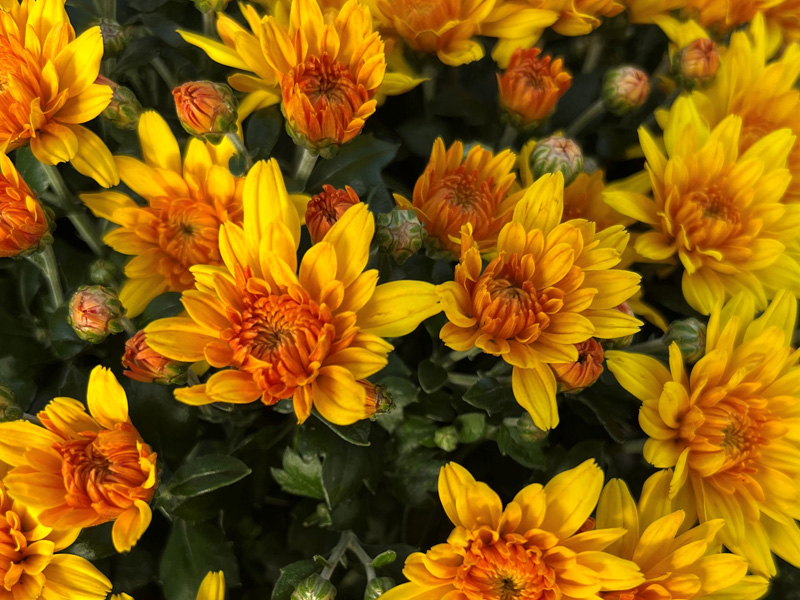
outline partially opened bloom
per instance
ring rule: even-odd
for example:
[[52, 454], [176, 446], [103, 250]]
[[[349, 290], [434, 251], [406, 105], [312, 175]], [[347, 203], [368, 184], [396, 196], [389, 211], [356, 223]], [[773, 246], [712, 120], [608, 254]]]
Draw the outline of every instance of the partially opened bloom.
[[64, 0], [10, 0], [0, 6], [0, 154], [28, 144], [37, 159], [50, 166], [69, 160], [79, 172], [93, 178], [104, 187], [112, 187], [120, 182], [110, 151], [99, 137], [81, 125], [99, 115], [111, 101], [112, 91], [108, 86], [95, 83], [103, 53], [103, 41], [100, 27], [92, 27], [77, 38], [64, 8]]
[[413, 208], [426, 229], [429, 242], [433, 242], [436, 248], [458, 256], [460, 245], [460, 231], [467, 222], [473, 226], [472, 237], [482, 252], [489, 252], [494, 249], [500, 229], [510, 221], [514, 206], [523, 193], [514, 187], [516, 179], [514, 168], [516, 155], [507, 149], [495, 155], [479, 145], [473, 146], [465, 157], [463, 143], [458, 140], [446, 151], [442, 138], [438, 138], [434, 143], [430, 159], [425, 171], [416, 182], [411, 202], [399, 195], [394, 195], [398, 205], [404, 208]]
[[410, 581], [392, 589], [382, 596], [383, 600], [433, 600], [446, 599], [480, 600], [495, 598], [506, 600], [594, 598], [606, 591], [633, 588], [645, 581], [635, 563], [609, 555], [603, 550], [622, 536], [626, 530], [619, 528], [582, 531], [595, 508], [603, 485], [603, 473], [592, 459], [553, 477], [546, 485], [532, 484], [522, 489], [504, 508], [500, 498], [487, 484], [476, 481], [468, 471], [456, 463], [449, 463], [440, 470], [438, 489], [443, 508], [455, 527], [445, 543], [437, 544], [425, 553], [417, 552], [407, 557], [403, 573]]
[[0, 583], [0, 596], [7, 600], [37, 600], [41, 598], [56, 600], [70, 600], [77, 598], [88, 600], [104, 600], [111, 589], [111, 582], [85, 558], [59, 552], [75, 541], [80, 530], [75, 528], [63, 529], [54, 529], [42, 525], [25, 505], [9, 497], [2, 482], [0, 482]]
[[192, 81], [183, 84], [173, 89], [172, 93], [179, 119], [184, 129], [191, 135], [199, 137], [215, 144], [219, 143], [226, 134], [237, 132], [237, 106], [231, 90], [228, 86], [208, 81]]
[[551, 367], [555, 375], [559, 392], [578, 392], [595, 383], [604, 370], [603, 365], [604, 355], [603, 348], [597, 340], [591, 338], [586, 341], [576, 345], [578, 356], [576, 361], [568, 363], [552, 363]]
[[157, 320], [145, 328], [148, 344], [166, 357], [186, 362], [205, 360], [220, 370], [202, 384], [175, 391], [177, 400], [196, 405], [218, 402], [248, 403], [260, 400], [268, 406], [292, 397], [299, 422], [306, 421], [314, 406], [328, 421], [345, 425], [367, 417], [374, 410], [368, 406], [366, 389], [358, 382], [379, 371], [385, 364], [392, 346], [382, 338], [406, 335], [428, 317], [441, 311], [433, 284], [414, 281], [397, 281], [377, 286], [377, 270], [364, 271], [374, 230], [374, 218], [362, 202], [349, 208], [320, 241], [307, 251], [298, 265], [297, 251], [300, 240], [300, 221], [288, 195], [276, 160], [258, 163], [248, 172], [244, 189], [244, 219], [242, 227], [227, 221], [220, 230], [220, 248], [224, 266], [194, 266], [191, 270], [196, 279], [195, 289], [184, 292], [181, 300], [189, 316]]
[[140, 314], [151, 300], [165, 291], [181, 291], [192, 288], [194, 279], [188, 268], [197, 264], [221, 264], [217, 230], [224, 221], [241, 222], [243, 178], [234, 177], [227, 167], [234, 148], [225, 140], [218, 147], [194, 138], [188, 142], [183, 162], [178, 144], [164, 118], [150, 110], [141, 116], [138, 129], [144, 162], [128, 156], [115, 156], [123, 182], [148, 203], [142, 207], [124, 193], [116, 192], [82, 193], [81, 198], [94, 214], [121, 226], [105, 235], [105, 242], [119, 253], [135, 256], [126, 264], [125, 273], [128, 279], [120, 291], [120, 299], [130, 317]]
[[797, 302], [791, 293], [780, 292], [762, 315], [756, 319], [753, 297], [741, 292], [724, 306], [718, 304], [711, 314], [707, 330], [705, 354], [687, 373], [677, 342], [670, 346], [669, 369], [652, 357], [615, 351], [606, 352], [607, 365], [624, 388], [642, 401], [638, 422], [649, 437], [644, 447], [644, 458], [659, 469], [674, 469], [669, 486], [670, 498], [683, 498], [681, 505], [687, 512], [687, 522], [725, 520], [717, 538], [732, 551], [745, 557], [755, 573], [770, 576], [776, 573], [771, 552], [800, 568], [800, 530], [796, 521], [800, 499], [800, 456], [798, 415], [800, 411], [800, 369], [797, 352], [791, 346], [796, 320]]
[[461, 260], [455, 271], [455, 280], [439, 286], [443, 307], [449, 321], [441, 330], [440, 337], [448, 347], [462, 352], [477, 347], [486, 353], [501, 357], [513, 366], [512, 385], [516, 400], [528, 411], [537, 427], [548, 430], [559, 423], [556, 401], [556, 379], [549, 363], [574, 363], [579, 357], [576, 346], [593, 337], [611, 339], [638, 332], [641, 322], [615, 308], [638, 291], [639, 274], [612, 268], [618, 264], [629, 237], [621, 225], [597, 231], [594, 223], [581, 219], [561, 222], [563, 207], [563, 177], [559, 174], [544, 176], [529, 188], [514, 210], [512, 221], [503, 227], [498, 238], [496, 257], [483, 269], [479, 250], [472, 238], [468, 224], [462, 232]]
[[359, 203], [360, 199], [354, 190], [349, 185], [342, 189], [337, 189], [330, 185], [325, 184], [321, 193], [313, 195], [306, 208], [305, 222], [312, 240], [315, 243], [320, 241], [338, 219], [352, 206]]
[[126, 342], [124, 354], [122, 358], [122, 365], [126, 370], [123, 374], [131, 379], [148, 383], [157, 383], [165, 385], [182, 384], [186, 382], [189, 364], [166, 358], [151, 348], [147, 343], [146, 336], [143, 331], [139, 331]]
[[679, 260], [684, 268], [682, 287], [684, 296], [690, 305], [703, 314], [709, 314], [715, 305], [743, 289], [753, 296], [760, 309], [782, 287], [800, 295], [800, 268], [792, 253], [785, 251], [800, 236], [800, 208], [796, 205], [786, 205], [781, 201], [792, 177], [785, 163], [796, 138], [786, 129], [765, 135], [741, 154], [742, 119], [735, 115], [728, 116], [712, 129], [701, 118], [694, 104], [687, 97], [677, 99], [670, 112], [664, 134], [664, 152], [644, 128], [640, 129], [640, 139], [652, 185], [653, 199], [638, 193], [616, 191], [605, 194], [605, 200], [616, 210], [651, 226], [653, 230], [638, 236], [635, 250], [647, 259], [664, 262]]
[[38, 250], [43, 244], [52, 243], [52, 237], [45, 212], [33, 193], [17, 171], [10, 159], [4, 154], [0, 152], [0, 257], [9, 257], [22, 256]]
[[715, 519], [694, 527], [684, 511], [677, 508], [676, 503], [668, 498], [670, 473], [665, 471], [651, 476], [645, 484], [638, 505], [634, 501], [625, 482], [614, 478], [605, 485], [598, 504], [596, 524], [598, 528], [624, 528], [626, 533], [606, 549], [609, 554], [635, 562], [643, 573], [646, 581], [633, 588], [612, 594], [614, 598], [632, 600], [700, 600], [706, 598], [725, 598], [731, 600], [756, 600], [764, 595], [768, 588], [768, 581], [760, 576], [747, 576], [748, 562], [736, 555], [721, 552], [715, 542], [718, 532], [724, 525], [723, 519]]
[[91, 372], [87, 393], [88, 415], [81, 403], [71, 398], [55, 398], [37, 416], [43, 426], [24, 421], [0, 423], [0, 460], [14, 467], [3, 479], [10, 495], [29, 508], [44, 526], [56, 528], [83, 528], [113, 521], [112, 540], [118, 552], [130, 551], [148, 527], [152, 515], [149, 503], [153, 497], [157, 482], [156, 455], [142, 439], [130, 420], [125, 392], [109, 370], [98, 366]]

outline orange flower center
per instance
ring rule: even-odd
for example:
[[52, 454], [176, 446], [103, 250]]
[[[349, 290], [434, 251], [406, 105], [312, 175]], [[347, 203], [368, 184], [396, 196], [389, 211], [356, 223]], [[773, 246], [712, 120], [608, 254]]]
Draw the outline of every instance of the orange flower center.
[[462, 565], [458, 569], [453, 585], [470, 600], [554, 600], [562, 596], [556, 586], [556, 578], [553, 569], [543, 560], [541, 550], [535, 546], [528, 546], [525, 537], [511, 534], [492, 543], [486, 544], [480, 538], [473, 541], [466, 550]]
[[135, 428], [130, 423], [120, 423], [112, 430], [102, 429], [98, 432], [81, 432], [79, 436], [54, 445], [55, 450], [62, 456], [62, 476], [67, 493], [66, 504], [77, 509], [95, 509], [102, 523], [114, 519], [137, 500], [149, 502], [155, 489], [141, 487], [148, 480], [148, 472], [140, 467], [140, 457], [150, 455], [150, 449], [142, 440]]

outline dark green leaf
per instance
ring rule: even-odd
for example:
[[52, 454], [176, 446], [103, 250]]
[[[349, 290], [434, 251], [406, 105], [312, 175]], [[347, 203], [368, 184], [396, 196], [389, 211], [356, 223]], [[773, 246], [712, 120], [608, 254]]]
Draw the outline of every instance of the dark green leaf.
[[231, 456], [215, 455], [208, 455], [192, 458], [181, 466], [170, 481], [166, 491], [173, 495], [187, 497], [199, 496], [232, 484], [249, 475], [251, 471], [247, 465], [238, 459]]
[[546, 464], [546, 460], [540, 442], [527, 441], [521, 433], [514, 419], [506, 419], [499, 429], [497, 437], [497, 444], [500, 451], [503, 455], [507, 455], [520, 464], [528, 468], [544, 470]]
[[100, 559], [118, 554], [113, 545], [111, 533], [113, 523], [109, 522], [98, 526], [82, 529], [78, 537], [75, 542], [64, 550], [64, 553], [77, 555], [91, 561], [96, 561]]
[[265, 159], [269, 158], [284, 126], [284, 120], [277, 107], [270, 107], [254, 112], [247, 120], [245, 139], [247, 149], [257, 159]]
[[271, 468], [273, 477], [283, 490], [289, 493], [308, 497], [319, 500], [327, 500], [322, 480], [322, 464], [318, 456], [307, 458], [303, 457], [288, 446], [283, 453], [283, 469]]
[[35, 158], [29, 146], [25, 146], [16, 150], [14, 157], [14, 162], [16, 167], [23, 179], [34, 192], [41, 194], [49, 187], [50, 181], [44, 166]]
[[466, 413], [458, 416], [456, 422], [459, 443], [473, 443], [483, 438], [486, 430], [486, 415], [482, 413]]
[[151, 301], [141, 315], [137, 319], [137, 324], [142, 327], [149, 323], [158, 319], [178, 316], [184, 309], [180, 301], [181, 294], [176, 292], [168, 292], [158, 296]]
[[382, 186], [381, 171], [394, 157], [398, 149], [397, 145], [377, 139], [368, 134], [358, 136], [354, 141], [342, 147], [334, 158], [328, 160], [319, 159], [312, 173], [306, 186], [307, 192], [314, 193], [320, 190], [323, 184], [329, 184], [339, 188], [349, 185], [355, 189], [361, 196], [378, 186]]
[[341, 438], [351, 444], [365, 447], [370, 445], [369, 439], [370, 427], [370, 421], [363, 420], [351, 425], [345, 426], [341, 426], [331, 423], [314, 411], [315, 416]]
[[280, 575], [272, 591], [271, 600], [290, 600], [292, 593], [297, 585], [315, 573], [319, 573], [323, 567], [313, 560], [304, 560], [292, 563], [280, 569]]
[[373, 559], [371, 563], [373, 567], [378, 568], [386, 566], [392, 563], [396, 560], [397, 556], [396, 552], [392, 550], [388, 550], [378, 555]]
[[421, 388], [427, 393], [433, 393], [440, 389], [447, 381], [447, 371], [439, 365], [435, 364], [430, 359], [426, 359], [419, 363], [418, 372], [418, 377]]
[[494, 377], [482, 377], [479, 381], [467, 390], [463, 397], [464, 401], [473, 406], [486, 411], [488, 415], [492, 415], [502, 413], [517, 406], [510, 383], [503, 383]]

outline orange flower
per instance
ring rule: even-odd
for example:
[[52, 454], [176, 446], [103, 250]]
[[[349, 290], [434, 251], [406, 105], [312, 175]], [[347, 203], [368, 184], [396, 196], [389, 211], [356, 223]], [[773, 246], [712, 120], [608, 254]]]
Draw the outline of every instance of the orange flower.
[[461, 230], [466, 223], [472, 224], [473, 238], [481, 252], [491, 252], [495, 247], [498, 234], [503, 226], [510, 221], [513, 210], [522, 193], [516, 189], [514, 167], [516, 155], [507, 149], [496, 155], [480, 146], [474, 146], [464, 158], [463, 143], [458, 141], [445, 151], [443, 139], [438, 138], [434, 144], [430, 160], [423, 175], [416, 181], [411, 202], [399, 195], [395, 195], [396, 202], [401, 207], [414, 209], [425, 226], [430, 241], [434, 243], [436, 249], [446, 251], [455, 256], [459, 255]]
[[122, 358], [122, 366], [127, 369], [124, 374], [131, 379], [142, 382], [163, 384], [165, 385], [185, 383], [189, 364], [167, 358], [149, 347], [144, 331], [139, 331], [126, 342], [124, 354]]
[[262, 49], [266, 59], [280, 79], [283, 112], [287, 121], [287, 130], [297, 144], [326, 157], [333, 156], [340, 145], [350, 141], [361, 132], [367, 118], [374, 113], [377, 103], [374, 97], [384, 78], [386, 67], [383, 43], [378, 33], [373, 32], [371, 12], [356, 0], [348, 0], [330, 24], [326, 22], [319, 4], [314, 0], [297, 0], [292, 3], [288, 27], [270, 15], [263, 22]]
[[346, 185], [344, 190], [325, 184], [323, 192], [312, 197], [307, 206], [305, 216], [305, 221], [313, 243], [319, 242], [344, 213], [348, 208], [360, 202], [359, 197], [351, 187]]
[[602, 346], [594, 337], [576, 345], [578, 360], [571, 363], [555, 363], [551, 365], [555, 375], [560, 391], [567, 392], [577, 392], [593, 384], [600, 376], [604, 370], [603, 366], [604, 354]]
[[184, 129], [192, 135], [203, 137], [212, 143], [218, 143], [226, 133], [231, 133], [236, 131], [237, 116], [236, 103], [231, 90], [228, 86], [214, 83], [209, 81], [186, 82], [172, 90], [178, 116]]
[[41, 423], [41, 427], [26, 421], [0, 423], [0, 460], [14, 467], [4, 479], [11, 496], [33, 510], [43, 525], [56, 528], [82, 528], [113, 521], [112, 537], [115, 548], [120, 552], [131, 550], [148, 526], [151, 519], [151, 510], [148, 504], [154, 495], [157, 476], [156, 455], [142, 439], [130, 420], [125, 392], [109, 370], [98, 366], [90, 374], [87, 399], [90, 416], [79, 401], [69, 398], [55, 398], [37, 416]]
[[506, 110], [514, 125], [521, 128], [533, 128], [538, 126], [554, 112], [558, 99], [570, 88], [572, 78], [570, 74], [562, 69], [563, 63], [560, 58], [553, 61], [550, 56], [538, 57], [541, 52], [539, 48], [525, 49], [519, 48], [512, 54], [508, 68], [503, 75], [497, 75], [501, 107]]
[[46, 216], [42, 207], [35, 198], [32, 192], [18, 173], [10, 159], [4, 154], [0, 154], [0, 257], [11, 257], [23, 255], [37, 250], [42, 244], [51, 243], [52, 241]]

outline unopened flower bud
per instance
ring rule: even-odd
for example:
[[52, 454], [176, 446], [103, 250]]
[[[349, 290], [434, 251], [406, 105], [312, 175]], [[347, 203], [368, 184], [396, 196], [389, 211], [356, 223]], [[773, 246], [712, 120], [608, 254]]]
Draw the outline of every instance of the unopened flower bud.
[[183, 84], [172, 91], [179, 119], [184, 129], [192, 135], [203, 138], [211, 143], [216, 144], [220, 143], [226, 134], [237, 132], [237, 103], [229, 86], [208, 81], [194, 81]]
[[395, 581], [389, 577], [378, 577], [369, 581], [365, 589], [364, 600], [376, 600], [389, 590], [395, 585]]
[[[630, 346], [633, 340], [634, 335], [629, 335], [611, 339], [605, 339], [600, 342], [604, 350], [618, 350], [626, 348]], [[634, 312], [626, 301], [615, 307], [615, 308], [624, 314], [633, 317], [635, 316]]]
[[7, 422], [21, 419], [24, 413], [17, 402], [15, 395], [11, 389], [0, 384], [0, 422]]
[[372, 417], [388, 412], [393, 408], [393, 402], [391, 396], [386, 389], [385, 386], [377, 385], [365, 380], [359, 380], [358, 383], [366, 390], [367, 416]]
[[592, 385], [599, 377], [604, 370], [603, 365], [604, 355], [602, 347], [596, 339], [592, 338], [576, 345], [578, 352], [578, 361], [571, 363], [554, 363], [550, 365], [555, 375], [559, 391], [564, 392], [576, 393]]
[[681, 320], [673, 321], [669, 326], [663, 340], [666, 346], [670, 346], [673, 342], [677, 343], [683, 357], [687, 363], [692, 364], [698, 361], [705, 354], [706, 336], [706, 325], [694, 317]]
[[125, 312], [116, 292], [112, 289], [97, 285], [80, 287], [72, 297], [69, 303], [68, 320], [76, 333], [82, 340], [97, 344], [105, 340], [109, 335], [118, 333], [123, 330], [122, 322]]
[[318, 574], [313, 574], [302, 582], [297, 585], [291, 596], [291, 600], [333, 600], [336, 596], [336, 589], [332, 583]]
[[388, 213], [377, 215], [376, 240], [380, 248], [392, 256], [398, 264], [402, 264], [419, 251], [427, 235], [425, 227], [420, 221], [414, 210], [396, 207]]
[[536, 180], [547, 173], [561, 172], [563, 174], [565, 187], [571, 183], [584, 169], [584, 159], [581, 149], [573, 140], [559, 136], [551, 136], [536, 143], [530, 158], [531, 170]]
[[349, 186], [345, 186], [345, 189], [338, 189], [326, 184], [322, 186], [324, 191], [313, 196], [307, 205], [305, 217], [306, 225], [313, 243], [317, 243], [322, 240], [329, 230], [350, 207], [360, 203], [360, 199], [354, 190]]
[[576, 533], [582, 533], [592, 531], [596, 528], [596, 520], [592, 517], [588, 517], [586, 521], [581, 526]]
[[610, 112], [618, 116], [626, 114], [642, 106], [648, 99], [650, 92], [649, 78], [646, 72], [634, 66], [620, 66], [609, 70], [605, 73], [602, 92], [605, 108]]
[[101, 285], [108, 285], [113, 283], [119, 272], [115, 264], [109, 260], [103, 259], [98, 259], [93, 262], [90, 267], [90, 278], [93, 283]]
[[104, 52], [104, 56], [113, 56], [121, 53], [127, 46], [130, 40], [129, 33], [129, 29], [122, 27], [117, 21], [100, 17], [99, 19], [94, 19], [90, 22], [90, 26], [99, 26], [103, 40]]
[[692, 42], [675, 55], [673, 62], [673, 72], [679, 84], [688, 90], [706, 87], [713, 81], [720, 66], [720, 58], [715, 42], [705, 37]]
[[531, 416], [526, 412], [516, 420], [516, 426], [522, 440], [529, 443], [538, 443], [547, 437], [547, 432], [538, 428], [534, 423]]
[[225, 10], [229, 0], [193, 0], [195, 6], [198, 11], [202, 13], [215, 12], [220, 12]]
[[50, 230], [48, 216], [43, 206], [39, 203], [31, 190], [19, 174], [10, 159], [4, 154], [0, 153], [0, 257], [17, 257], [29, 255], [52, 243], [53, 239]]
[[451, 452], [456, 449], [458, 442], [458, 433], [456, 427], [451, 425], [440, 428], [434, 433], [434, 442], [438, 447], [446, 452]]
[[122, 366], [127, 370], [123, 373], [131, 379], [138, 381], [165, 385], [186, 383], [189, 364], [166, 358], [151, 348], [147, 343], [144, 331], [139, 331], [126, 342], [124, 354], [122, 358]]
[[140, 103], [133, 92], [128, 88], [117, 84], [104, 76], [98, 76], [95, 83], [109, 86], [113, 92], [112, 98], [109, 104], [100, 116], [108, 121], [117, 128], [126, 129], [136, 129], [143, 109]]

